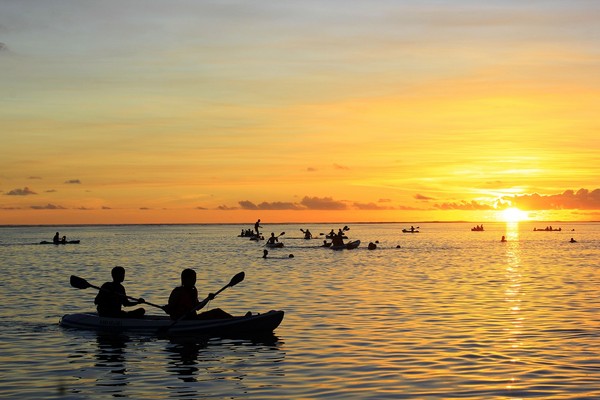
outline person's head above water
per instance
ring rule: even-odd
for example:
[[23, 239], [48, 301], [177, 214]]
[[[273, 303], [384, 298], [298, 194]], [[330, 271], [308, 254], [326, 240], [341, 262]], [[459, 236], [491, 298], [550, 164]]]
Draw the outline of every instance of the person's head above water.
[[182, 271], [181, 276], [181, 280], [182, 286], [187, 287], [194, 287], [196, 282], [196, 273], [193, 269], [187, 268]]

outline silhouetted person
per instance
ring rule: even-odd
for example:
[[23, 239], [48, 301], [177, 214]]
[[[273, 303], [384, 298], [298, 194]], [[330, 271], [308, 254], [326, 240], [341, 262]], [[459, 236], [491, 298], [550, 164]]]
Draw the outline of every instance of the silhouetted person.
[[258, 219], [254, 226], [255, 232], [256, 230], [256, 235], [259, 236], [260, 236], [259, 228], [263, 227], [261, 226], [260, 225], [260, 219]]
[[375, 250], [377, 247], [375, 243], [371, 242], [370, 242], [368, 246], [368, 249], [371, 250]]
[[312, 239], [312, 234], [309, 229], [306, 229], [306, 231], [304, 231], [304, 238], [307, 239]]
[[272, 232], [270, 237], [267, 241], [268, 244], [276, 244], [274, 243], [278, 242], [278, 237], [275, 236], [273, 232]]
[[575, 241], [574, 238], [571, 238], [570, 241], [570, 243], [576, 243], [576, 239]]
[[60, 237], [59, 232], [56, 232], [56, 233], [53, 238], [53, 243], [58, 244], [60, 241]]
[[268, 250], [264, 249], [266, 250], [263, 250], [263, 254], [262, 258], [267, 258], [268, 254]]
[[343, 238], [343, 234], [334, 234], [332, 238], [332, 245], [335, 246], [342, 246], [344, 245]]
[[502, 235], [501, 242], [506, 242], [507, 241], [504, 235], [503, 237]]
[[62, 245], [63, 244], [66, 244], [67, 240], [66, 241], [66, 236], [63, 236], [61, 240]]
[[177, 287], [171, 292], [166, 310], [174, 321], [182, 317], [186, 319], [214, 319], [233, 318], [230, 314], [218, 308], [197, 314], [195, 309], [200, 309], [206, 305], [210, 300], [214, 299], [215, 295], [211, 292], [201, 304], [198, 298], [198, 293], [195, 286], [196, 282], [196, 272], [192, 269], [184, 269], [181, 274], [181, 286]]
[[135, 302], [130, 301], [126, 296], [126, 291], [122, 284], [125, 277], [125, 268], [117, 266], [112, 269], [111, 274], [114, 281], [104, 283], [94, 301], [97, 306], [98, 315], [102, 317], [123, 318], [140, 318], [144, 316], [145, 312], [144, 308], [139, 308], [132, 311], [122, 311], [121, 306], [132, 306], [145, 303], [144, 299], [140, 298]]

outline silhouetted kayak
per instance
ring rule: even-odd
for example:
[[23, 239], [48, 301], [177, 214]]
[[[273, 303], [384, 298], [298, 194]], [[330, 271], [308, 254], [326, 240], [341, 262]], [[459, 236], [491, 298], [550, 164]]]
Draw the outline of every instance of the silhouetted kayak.
[[284, 244], [281, 242], [277, 242], [275, 243], [267, 243], [266, 242], [265, 247], [270, 248], [280, 248], [284, 247]]
[[42, 241], [38, 244], [53, 244], [57, 245], [66, 244], [79, 244], [80, 242], [80, 240], [72, 240], [70, 241], [63, 242], [61, 241], [56, 243], [52, 241]]
[[273, 310], [259, 315], [243, 316], [225, 319], [203, 320], [181, 320], [176, 323], [167, 316], [146, 316], [140, 319], [126, 318], [114, 318], [100, 317], [95, 313], [81, 313], [64, 315], [60, 320], [59, 324], [64, 327], [88, 330], [116, 332], [133, 332], [149, 334], [190, 335], [196, 335], [208, 337], [244, 337], [272, 333], [280, 324], [284, 316], [284, 311], [277, 311]]
[[349, 249], [354, 249], [358, 248], [361, 242], [359, 241], [361, 240], [355, 240], [342, 245], [333, 245], [329, 246], [330, 249], [337, 250]]
[[418, 230], [402, 229], [402, 232], [405, 233], [419, 233], [419, 231]]

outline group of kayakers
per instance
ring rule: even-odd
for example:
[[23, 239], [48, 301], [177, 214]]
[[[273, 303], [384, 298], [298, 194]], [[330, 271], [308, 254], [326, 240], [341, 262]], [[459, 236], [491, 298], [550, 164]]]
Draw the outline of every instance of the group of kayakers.
[[[181, 285], [173, 289], [169, 297], [168, 304], [161, 307], [173, 320], [184, 319], [214, 319], [233, 318], [230, 314], [218, 308], [197, 314], [195, 310], [202, 308], [216, 296], [210, 292], [204, 301], [200, 302], [195, 284], [197, 279], [196, 272], [188, 268], [181, 271]], [[139, 298], [134, 301], [129, 300], [123, 284], [125, 277], [125, 268], [116, 265], [111, 272], [113, 281], [104, 283], [94, 301], [97, 307], [98, 315], [102, 317], [121, 318], [142, 318], [145, 314], [145, 308], [140, 308], [130, 311], [124, 311], [121, 307], [128, 307], [146, 303], [143, 298]]]

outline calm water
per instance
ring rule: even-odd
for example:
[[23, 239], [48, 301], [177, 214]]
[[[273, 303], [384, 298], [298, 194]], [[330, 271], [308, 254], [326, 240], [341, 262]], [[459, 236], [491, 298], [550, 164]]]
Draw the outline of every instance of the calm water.
[[[338, 225], [265, 225], [265, 232], [287, 232], [282, 238], [286, 248], [270, 250], [271, 259], [261, 259], [263, 244], [236, 237], [245, 225], [179, 226], [0, 227], [0, 297], [2, 304], [0, 331], [0, 398], [125, 398], [380, 399], [600, 399], [600, 223], [562, 223], [563, 232], [533, 232], [534, 223], [486, 224], [486, 232], [470, 232], [471, 224], [421, 224], [419, 234], [403, 234], [399, 224], [354, 224], [348, 237], [363, 241], [358, 250], [334, 251], [318, 247], [322, 240], [303, 241], [300, 228], [310, 228], [313, 233], [327, 232]], [[223, 292], [209, 305], [237, 314], [283, 309], [287, 314], [272, 339], [255, 342], [245, 340], [177, 341], [140, 336], [107, 336], [61, 328], [57, 324], [62, 314], [93, 310], [94, 289], [78, 290], [69, 286], [69, 275], [77, 275], [98, 286], [110, 278], [110, 269], [117, 264], [126, 267], [127, 293], [163, 305], [184, 267], [198, 270], [200, 297], [219, 289], [240, 270], [246, 273], [245, 281]], [[56, 230], [82, 244], [61, 246], [34, 244], [51, 238]], [[378, 250], [367, 251], [368, 242], [379, 240]], [[503, 234], [509, 241], [500, 243]]]

